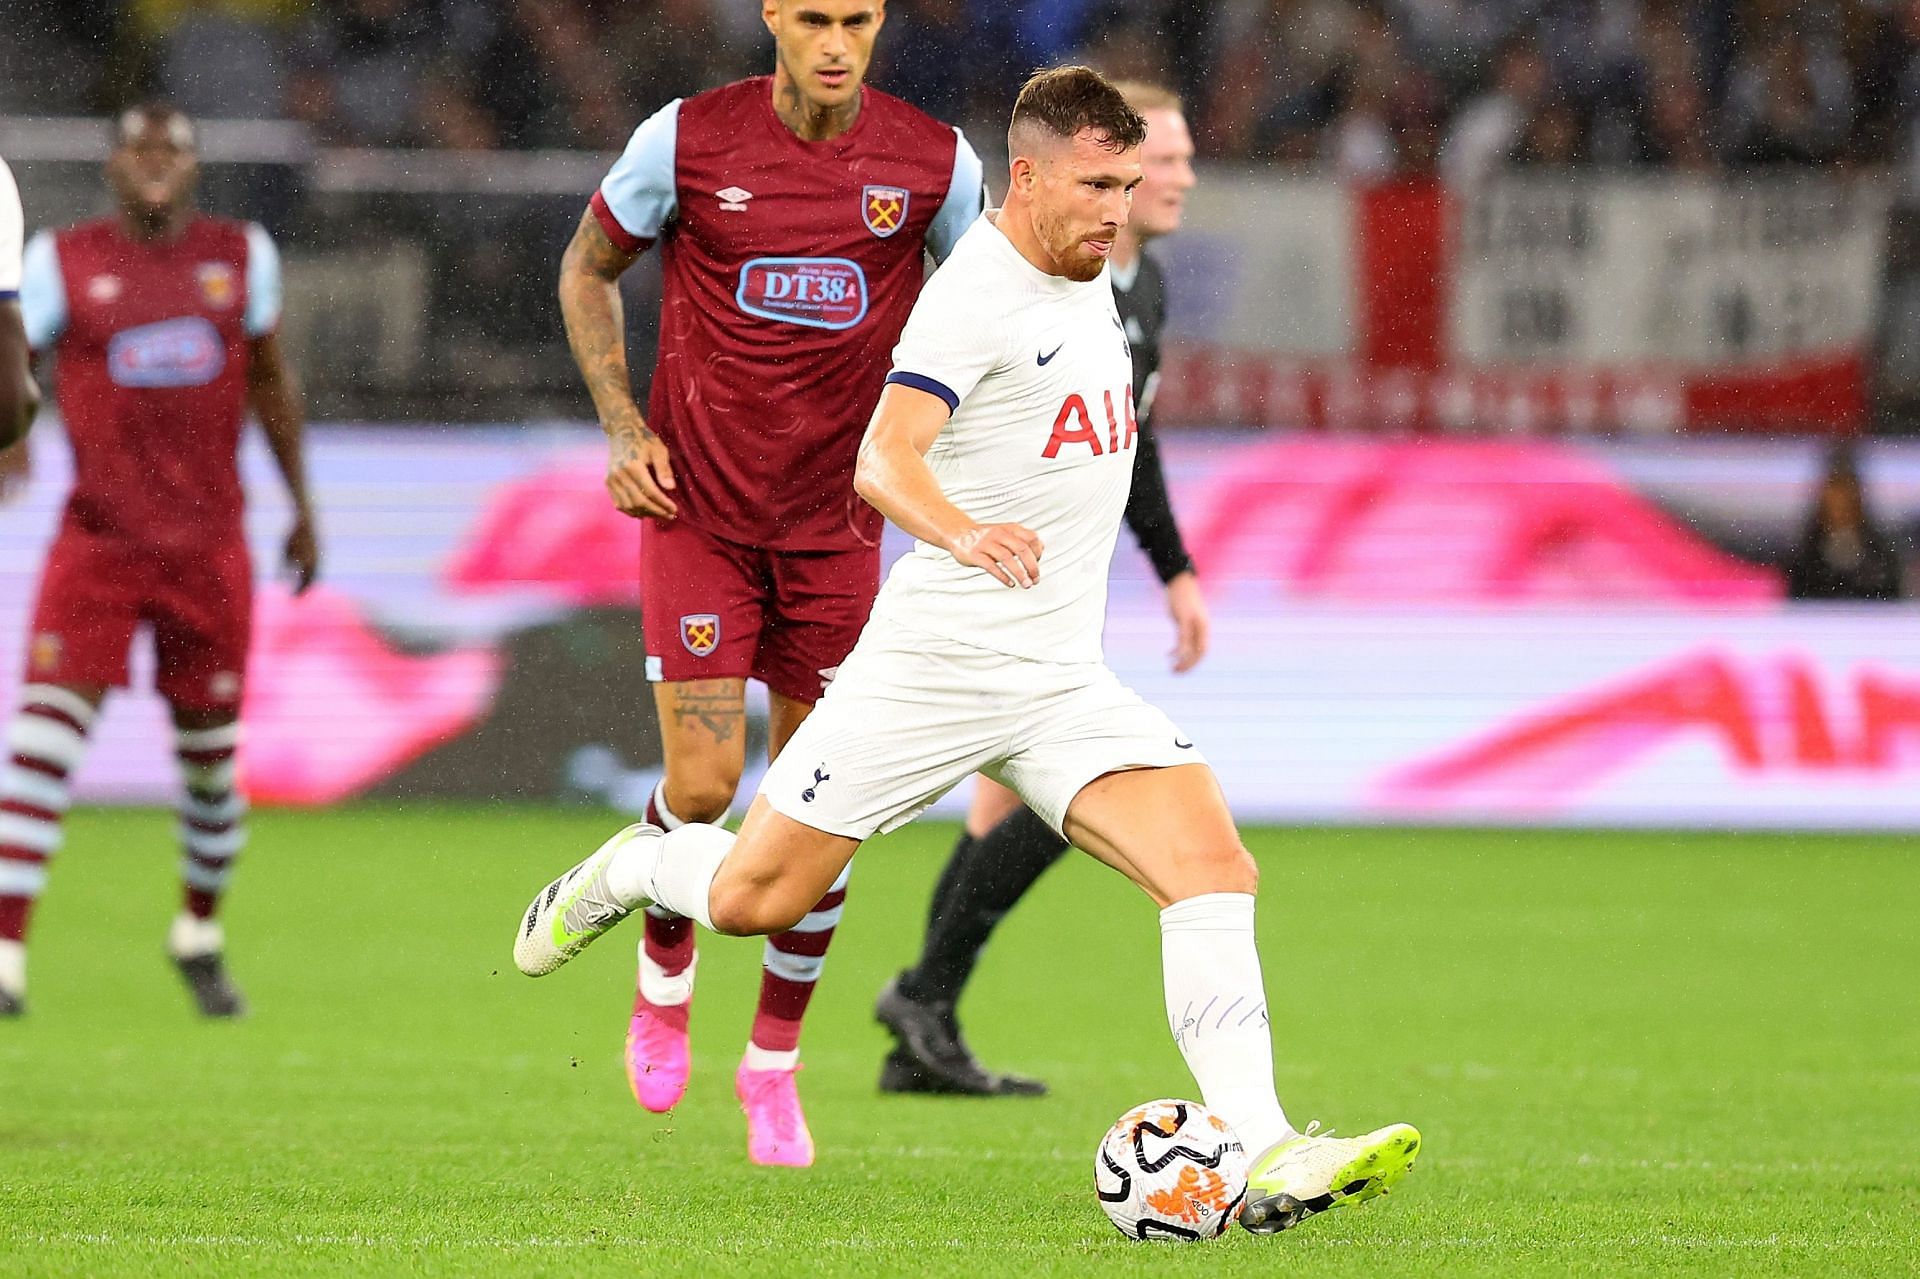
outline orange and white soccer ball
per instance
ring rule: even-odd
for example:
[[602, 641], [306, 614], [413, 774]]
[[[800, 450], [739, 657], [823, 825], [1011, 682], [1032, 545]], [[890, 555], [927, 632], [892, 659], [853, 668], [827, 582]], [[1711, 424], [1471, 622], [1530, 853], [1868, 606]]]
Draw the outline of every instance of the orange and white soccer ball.
[[1138, 1106], [1121, 1117], [1105, 1134], [1095, 1154], [1095, 1187], [1101, 1206], [1122, 1234], [1138, 1240], [1192, 1241], [1215, 1238], [1228, 1229], [1246, 1194], [1249, 1157], [1237, 1135], [1224, 1121], [1196, 1103], [1164, 1098]]

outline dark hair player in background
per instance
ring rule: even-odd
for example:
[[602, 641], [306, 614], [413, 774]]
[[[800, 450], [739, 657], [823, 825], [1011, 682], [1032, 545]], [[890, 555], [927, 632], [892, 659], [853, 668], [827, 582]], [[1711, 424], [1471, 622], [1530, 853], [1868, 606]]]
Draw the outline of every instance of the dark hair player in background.
[[[924, 253], [943, 258], [984, 207], [980, 162], [959, 131], [863, 83], [885, 15], [884, 0], [766, 0], [761, 13], [775, 44], [775, 71], [669, 103], [641, 124], [594, 197], [564, 257], [559, 291], [569, 339], [609, 443], [608, 491], [621, 511], [645, 519], [640, 540], [646, 663], [663, 740], [665, 776], [648, 805], [648, 820], [664, 828], [723, 820], [745, 767], [747, 678], [768, 687], [770, 756], [779, 754], [862, 631], [879, 584], [881, 518], [852, 492], [856, 448], [879, 393], [888, 355], [922, 286]], [[844, 875], [797, 926], [768, 938], [758, 1007], [736, 1081], [754, 1163], [808, 1167], [815, 1153], [796, 1087], [801, 1026], [847, 895]], [[672, 1110], [688, 1087], [695, 944], [691, 921], [657, 907], [647, 917], [624, 1061], [633, 1097], [650, 1112]], [[657, 240], [664, 261], [658, 357], [645, 416], [632, 397], [617, 279]]]
[[244, 801], [235, 790], [235, 759], [250, 630], [252, 580], [237, 454], [244, 413], [256, 412], [296, 509], [284, 556], [297, 593], [313, 581], [319, 559], [306, 485], [296, 391], [276, 340], [282, 290], [276, 251], [259, 226], [202, 215], [192, 203], [198, 165], [193, 125], [181, 112], [144, 104], [119, 116], [105, 174], [118, 210], [112, 215], [37, 236], [25, 251], [20, 298], [26, 336], [37, 351], [55, 358], [57, 404], [74, 453], [74, 484], [40, 582], [19, 709], [10, 724], [0, 780], [0, 1015], [24, 1011], [26, 926], [59, 840], [73, 775], [106, 690], [127, 682], [129, 650], [139, 625], [151, 627], [157, 662], [157, 689], [170, 706], [184, 785], [181, 807], [184, 901], [166, 943], [203, 1015], [228, 1018], [244, 1012], [244, 1001], [226, 973], [217, 908], [244, 838]]

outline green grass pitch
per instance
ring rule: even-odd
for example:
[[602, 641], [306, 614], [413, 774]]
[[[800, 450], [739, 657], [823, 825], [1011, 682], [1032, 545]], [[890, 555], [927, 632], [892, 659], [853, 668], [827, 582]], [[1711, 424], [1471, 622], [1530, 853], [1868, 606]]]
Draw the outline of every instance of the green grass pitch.
[[633, 1106], [618, 1068], [637, 929], [614, 935], [565, 971], [535, 983], [511, 970], [509, 936], [530, 893], [614, 826], [604, 813], [363, 807], [323, 814], [259, 813], [229, 916], [231, 956], [256, 1010], [243, 1025], [199, 1024], [160, 953], [174, 897], [170, 818], [159, 812], [79, 812], [35, 931], [31, 1017], [0, 1025], [0, 1274], [1128, 1275], [1913, 1274], [1920, 1265], [1920, 846], [1894, 838], [1405, 831], [1252, 831], [1264, 875], [1261, 923], [1280, 1086], [1292, 1116], [1354, 1130], [1405, 1118], [1426, 1133], [1421, 1166], [1393, 1197], [1320, 1217], [1283, 1236], [1180, 1247], [1134, 1245], [1111, 1231], [1090, 1194], [1090, 1152], [1107, 1123], [1134, 1102], [1193, 1089], [1165, 1031], [1153, 910], [1117, 877], [1079, 858], [1063, 864], [1002, 928], [964, 1012], [984, 1059], [1044, 1075], [1056, 1091], [1042, 1102], [880, 1098], [873, 1087], [884, 1038], [868, 1014], [873, 993], [909, 952], [951, 827], [928, 824], [866, 850], [805, 1042], [804, 1094], [822, 1154], [810, 1172], [750, 1168], [730, 1084], [749, 1016], [759, 943], [703, 938], [692, 1093], [676, 1115], [654, 1118]]

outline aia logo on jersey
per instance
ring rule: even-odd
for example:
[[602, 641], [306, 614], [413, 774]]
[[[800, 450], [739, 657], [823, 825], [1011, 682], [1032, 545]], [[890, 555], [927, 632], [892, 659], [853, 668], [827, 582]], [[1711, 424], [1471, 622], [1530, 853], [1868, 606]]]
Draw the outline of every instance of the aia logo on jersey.
[[120, 386], [134, 388], [175, 388], [199, 386], [212, 382], [224, 368], [226, 352], [218, 331], [211, 322], [200, 315], [171, 319], [127, 329], [113, 335], [108, 344], [108, 374]]
[[861, 201], [863, 222], [872, 233], [882, 239], [894, 234], [904, 225], [910, 194], [906, 189], [879, 185], [863, 186]]
[[1049, 460], [1055, 459], [1066, 445], [1085, 445], [1094, 457], [1131, 450], [1134, 446], [1138, 430], [1132, 391], [1130, 386], [1120, 394], [1120, 411], [1116, 411], [1115, 392], [1104, 392], [1101, 398], [1106, 429], [1104, 445], [1086, 400], [1078, 394], [1069, 394], [1058, 412], [1042, 457]]
[[716, 649], [719, 637], [720, 621], [718, 615], [710, 613], [682, 615], [680, 619], [680, 636], [684, 647], [696, 657], [705, 657]]
[[203, 262], [196, 269], [196, 278], [203, 298], [209, 306], [219, 309], [230, 309], [237, 300], [238, 291], [234, 271], [229, 264], [222, 262]]
[[869, 302], [866, 277], [860, 265], [845, 258], [754, 258], [742, 266], [736, 296], [737, 304], [750, 316], [839, 331], [856, 325], [866, 316]]

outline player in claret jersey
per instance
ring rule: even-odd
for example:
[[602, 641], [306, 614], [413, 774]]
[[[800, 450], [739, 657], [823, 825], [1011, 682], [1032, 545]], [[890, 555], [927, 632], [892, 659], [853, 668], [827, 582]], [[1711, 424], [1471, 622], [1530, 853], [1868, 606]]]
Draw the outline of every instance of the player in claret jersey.
[[245, 1006], [226, 971], [216, 911], [244, 837], [244, 800], [235, 791], [234, 761], [248, 647], [251, 585], [237, 452], [244, 412], [255, 410], [294, 502], [296, 519], [284, 553], [298, 591], [314, 579], [318, 554], [303, 472], [300, 412], [276, 338], [281, 291], [276, 250], [258, 226], [200, 215], [191, 204], [197, 168], [193, 127], [186, 117], [165, 107], [143, 105], [120, 116], [106, 172], [118, 213], [34, 238], [25, 251], [20, 298], [26, 336], [40, 355], [53, 357], [58, 407], [74, 454], [74, 485], [42, 578], [28, 645], [26, 678], [0, 770], [0, 1014], [24, 1009], [26, 925], [59, 839], [72, 776], [107, 688], [125, 683], [136, 628], [150, 629], [157, 660], [157, 689], [171, 708], [185, 790], [180, 809], [185, 902], [169, 933], [168, 948], [203, 1015], [236, 1017]]
[[[610, 444], [607, 488], [620, 510], [642, 519], [642, 621], [665, 754], [665, 775], [648, 808], [660, 828], [723, 820], [745, 766], [744, 681], [758, 678], [770, 692], [770, 753], [778, 755], [858, 637], [878, 587], [881, 517], [853, 493], [855, 454], [892, 348], [922, 286], [925, 253], [942, 259], [984, 206], [980, 162], [958, 131], [862, 83], [884, 16], [883, 0], [768, 0], [762, 14], [776, 46], [774, 72], [669, 103], [641, 124], [596, 193], [564, 257], [559, 288], [569, 339]], [[758, 1013], [736, 1079], [755, 1163], [807, 1166], [814, 1153], [795, 1085], [801, 1022], [847, 892], [842, 873], [797, 924], [768, 938]], [[688, 1021], [696, 956], [691, 922], [661, 907], [648, 913], [625, 1055], [629, 1082], [640, 1105], [666, 1112], [684, 1095], [689, 1072]], [[617, 278], [652, 245], [662, 253], [664, 292], [649, 407], [643, 415], [631, 393]]]
[[715, 825], [630, 826], [542, 890], [516, 923], [514, 961], [529, 976], [550, 973], [628, 915], [657, 903], [736, 936], [791, 928], [870, 836], [898, 828], [975, 770], [1004, 783], [1069, 841], [1130, 878], [1158, 905], [1167, 1024], [1210, 1109], [1230, 1123], [1253, 1158], [1242, 1223], [1255, 1232], [1279, 1231], [1324, 1210], [1381, 1195], [1413, 1166], [1421, 1136], [1402, 1123], [1349, 1139], [1295, 1130], [1275, 1094], [1268, 1009], [1255, 937], [1256, 869], [1198, 746], [1115, 677], [1100, 656], [1108, 569], [1129, 491], [1138, 439], [1130, 351], [1106, 266], [1140, 178], [1145, 121], [1112, 86], [1084, 67], [1038, 73], [1019, 94], [1009, 131], [1010, 187], [1004, 207], [975, 222], [913, 309], [858, 456], [857, 491], [918, 542], [892, 567], [869, 624], [820, 704], [772, 766], [737, 836]]

